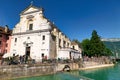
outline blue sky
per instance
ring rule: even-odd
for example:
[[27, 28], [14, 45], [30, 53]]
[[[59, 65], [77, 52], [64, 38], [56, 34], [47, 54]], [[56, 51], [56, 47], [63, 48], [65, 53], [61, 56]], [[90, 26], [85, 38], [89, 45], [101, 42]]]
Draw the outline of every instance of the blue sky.
[[96, 30], [101, 37], [102, 38], [120, 38], [120, 0], [0, 0], [0, 25], [2, 26], [7, 25], [12, 29], [19, 21], [19, 15], [23, 10], [29, 6], [31, 1], [33, 1], [33, 5], [39, 7], [43, 7], [45, 11], [44, 10], [44, 15], [50, 20], [55, 23], [55, 25], [71, 39], [77, 39], [81, 41], [84, 39], [92, 37], [91, 36], [91, 34], [93, 30]]

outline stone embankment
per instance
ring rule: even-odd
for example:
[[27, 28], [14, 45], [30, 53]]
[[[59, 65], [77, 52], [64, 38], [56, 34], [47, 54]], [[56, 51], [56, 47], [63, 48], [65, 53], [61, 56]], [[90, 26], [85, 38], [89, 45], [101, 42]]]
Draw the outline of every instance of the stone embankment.
[[65, 65], [68, 65], [70, 68], [70, 70], [78, 70], [79, 68], [79, 67], [78, 63], [63, 63], [65, 64], [57, 63], [59, 64], [55, 63], [57, 64], [24, 64], [20, 65], [22, 64], [18, 65], [12, 65], [0, 66], [0, 80], [12, 79], [24, 77], [38, 76], [42, 75], [55, 74], [57, 72], [62, 71]]
[[63, 67], [64, 69], [65, 65], [68, 65], [70, 68], [70, 70], [78, 70], [79, 68], [79, 67], [78, 63], [69, 63], [61, 64], [59, 63], [56, 67], [56, 71], [59, 72], [59, 71], [63, 71]]
[[81, 63], [83, 64], [77, 63], [72, 63], [62, 64], [58, 64], [56, 67], [56, 71], [62, 71], [65, 65], [68, 65], [69, 66], [71, 70], [82, 70], [93, 69], [97, 68], [110, 67], [115, 65], [111, 63], [107, 64], [100, 64], [96, 62], [86, 61], [88, 62]]
[[29, 64], [25, 64], [23, 65], [12, 65], [4, 66], [0, 66], [0, 80], [13, 79], [15, 78], [26, 77], [36, 76], [45, 75], [56, 73], [55, 68], [56, 66], [52, 64], [33, 64], [29, 65], [31, 64], [27, 65]]
[[113, 63], [109, 63], [105, 64], [106, 63], [102, 64], [95, 62], [87, 61], [83, 63], [83, 67], [78, 69], [80, 70], [84, 70], [91, 69], [100, 68], [113, 66], [115, 65]]
[[44, 75], [53, 74], [60, 71], [63, 71], [63, 67], [64, 69], [65, 65], [68, 65], [70, 68], [70, 70], [83, 70], [97, 68], [112, 66], [115, 64], [99, 64], [95, 62], [85, 62], [83, 63], [67, 63], [61, 64], [63, 63], [53, 64], [26, 64], [14, 65], [0, 66], [0, 80], [12, 79], [17, 78], [26, 77], [37, 76]]

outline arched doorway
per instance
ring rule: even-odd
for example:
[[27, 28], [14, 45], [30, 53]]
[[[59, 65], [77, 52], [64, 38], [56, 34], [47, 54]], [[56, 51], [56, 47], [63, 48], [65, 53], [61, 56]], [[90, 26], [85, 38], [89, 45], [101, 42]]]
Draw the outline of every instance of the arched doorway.
[[25, 62], [27, 62], [29, 57], [30, 57], [30, 53], [31, 47], [30, 46], [26, 46], [26, 50], [25, 57]]
[[26, 56], [30, 56], [30, 51], [31, 47], [29, 46], [30, 47], [26, 47]]

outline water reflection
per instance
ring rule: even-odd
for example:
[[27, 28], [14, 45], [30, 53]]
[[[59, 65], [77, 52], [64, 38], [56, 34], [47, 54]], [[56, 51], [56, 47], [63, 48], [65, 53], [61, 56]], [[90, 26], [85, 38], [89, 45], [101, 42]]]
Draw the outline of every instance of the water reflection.
[[120, 73], [120, 64], [115, 65], [117, 66], [107, 68], [95, 69], [90, 70], [80, 71], [79, 74], [87, 77], [92, 78], [96, 80], [120, 80], [120, 75], [119, 77]]
[[17, 79], [18, 80], [79, 80], [79, 78], [72, 76], [71, 76], [68, 74], [61, 73], [63, 74], [59, 73], [61, 74], [50, 75], [46, 76], [34, 77], [25, 78]]

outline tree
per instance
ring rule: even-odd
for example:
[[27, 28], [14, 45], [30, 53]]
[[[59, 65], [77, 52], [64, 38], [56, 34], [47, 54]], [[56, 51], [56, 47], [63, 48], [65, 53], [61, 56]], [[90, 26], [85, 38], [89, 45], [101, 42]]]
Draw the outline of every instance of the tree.
[[105, 48], [105, 46], [103, 42], [101, 40], [99, 36], [96, 31], [97, 30], [93, 30], [92, 35], [90, 42], [91, 46], [90, 49], [92, 50], [90, 52], [92, 56], [96, 56], [94, 55], [98, 56], [102, 56], [104, 52]]
[[83, 54], [83, 55], [90, 56], [89, 52], [90, 54], [90, 40], [88, 39], [86, 39], [82, 41]]
[[103, 55], [105, 56], [109, 56], [113, 55], [110, 49], [107, 48], [106, 47]]
[[87, 39], [83, 40], [82, 42], [82, 46], [84, 53], [84, 55], [91, 57], [92, 56], [108, 56], [112, 55], [112, 51], [111, 53], [110, 49], [106, 48], [106, 47], [102, 41], [101, 40], [99, 36], [96, 31], [97, 30], [93, 30], [92, 35], [93, 36], [89, 39], [91, 40]]

